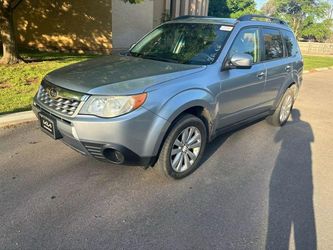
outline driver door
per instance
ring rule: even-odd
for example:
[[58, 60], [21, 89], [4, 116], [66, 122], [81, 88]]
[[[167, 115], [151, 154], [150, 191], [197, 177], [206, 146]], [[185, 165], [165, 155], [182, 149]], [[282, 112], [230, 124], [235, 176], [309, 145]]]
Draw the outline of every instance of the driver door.
[[264, 100], [263, 91], [265, 86], [266, 76], [266, 71], [265, 64], [260, 62], [260, 30], [256, 27], [242, 29], [236, 37], [230, 49], [225, 61], [230, 61], [231, 56], [238, 54], [250, 54], [253, 58], [253, 65], [249, 68], [233, 68], [225, 69], [220, 72], [221, 81], [220, 82], [221, 86], [220, 105], [219, 114], [220, 120], [219, 127], [225, 127], [246, 119], [257, 114], [258, 114], [264, 110]]

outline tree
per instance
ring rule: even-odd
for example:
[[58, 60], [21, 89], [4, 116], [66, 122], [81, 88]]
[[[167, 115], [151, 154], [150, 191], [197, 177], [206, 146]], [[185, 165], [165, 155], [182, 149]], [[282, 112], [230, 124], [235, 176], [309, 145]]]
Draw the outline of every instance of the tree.
[[20, 62], [21, 60], [18, 53], [17, 46], [15, 39], [15, 30], [13, 20], [13, 12], [16, 7], [22, 0], [0, 0], [0, 38], [2, 42], [3, 50], [3, 56], [0, 60], [0, 64], [12, 64]]
[[256, 4], [254, 0], [240, 0], [242, 1], [236, 0], [227, 0], [227, 5], [229, 9], [231, 18], [237, 18], [243, 15], [250, 14], [256, 14], [257, 12], [256, 8]]
[[253, 0], [210, 0], [209, 5], [209, 15], [219, 17], [226, 17], [237, 18], [243, 15], [248, 14], [253, 14], [257, 13], [255, 1]]
[[276, 0], [269, 0], [262, 6], [261, 10], [264, 15], [270, 16], [274, 16], [276, 14], [277, 8], [275, 1]]
[[209, 3], [209, 7], [208, 14], [209, 16], [222, 17], [230, 17], [230, 11], [227, 5], [226, 0], [210, 0]]
[[304, 25], [304, 27], [302, 31], [302, 37], [304, 37], [308, 39], [313, 39], [320, 42], [323, 42], [329, 39], [332, 34], [332, 21], [331, 19], [327, 19], [321, 22], [309, 21], [308, 21], [306, 25]]
[[[267, 10], [273, 6], [276, 10], [275, 16], [276, 15], [283, 19], [287, 21], [294, 32], [296, 37], [300, 38], [302, 34], [302, 30], [306, 27], [306, 23], [309, 23], [309, 20], [325, 19], [325, 13], [327, 13], [329, 6], [326, 2], [319, 0], [278, 0], [274, 1], [269, 1], [263, 8], [267, 15]], [[268, 3], [271, 7], [267, 7]]]

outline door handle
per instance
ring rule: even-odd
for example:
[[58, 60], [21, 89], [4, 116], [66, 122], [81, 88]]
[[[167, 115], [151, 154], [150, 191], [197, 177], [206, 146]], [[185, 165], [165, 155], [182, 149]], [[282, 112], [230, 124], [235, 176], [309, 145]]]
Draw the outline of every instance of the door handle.
[[256, 76], [260, 79], [264, 77], [265, 75], [265, 73], [263, 72], [260, 73]]
[[285, 67], [285, 69], [288, 73], [290, 71], [291, 67], [291, 65], [290, 67], [289, 65]]

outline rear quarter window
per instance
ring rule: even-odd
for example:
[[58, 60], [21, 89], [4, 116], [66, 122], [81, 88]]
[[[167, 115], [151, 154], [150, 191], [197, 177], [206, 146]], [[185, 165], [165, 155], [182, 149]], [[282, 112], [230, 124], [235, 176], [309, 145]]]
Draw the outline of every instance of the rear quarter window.
[[281, 30], [282, 34], [285, 45], [286, 51], [286, 55], [287, 57], [294, 56], [299, 53], [299, 48], [296, 40], [294, 35], [291, 31]]

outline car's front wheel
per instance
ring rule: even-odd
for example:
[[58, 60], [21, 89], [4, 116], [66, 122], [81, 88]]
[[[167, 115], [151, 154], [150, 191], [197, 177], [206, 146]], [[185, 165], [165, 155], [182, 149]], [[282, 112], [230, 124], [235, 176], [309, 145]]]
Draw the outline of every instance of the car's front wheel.
[[170, 131], [165, 140], [161, 150], [157, 164], [160, 172], [169, 177], [176, 179], [180, 179], [185, 177], [192, 173], [199, 165], [201, 159], [205, 149], [207, 138], [207, 131], [204, 122], [199, 118], [193, 115], [186, 114], [176, 122]]

